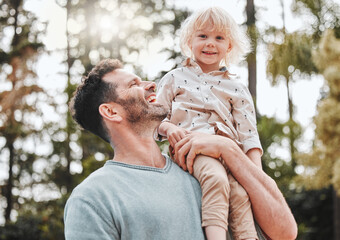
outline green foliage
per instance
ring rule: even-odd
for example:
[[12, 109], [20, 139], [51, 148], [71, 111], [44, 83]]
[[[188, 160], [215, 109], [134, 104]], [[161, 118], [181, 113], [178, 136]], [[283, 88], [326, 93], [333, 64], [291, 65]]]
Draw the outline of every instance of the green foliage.
[[317, 71], [315, 66], [311, 59], [313, 45], [310, 36], [300, 33], [293, 33], [291, 34], [286, 34], [284, 37], [284, 41], [282, 44], [274, 43], [270, 44], [269, 47], [270, 55], [267, 67], [267, 72], [270, 76], [271, 82], [274, 86], [283, 78], [293, 80], [296, 78], [290, 77], [297, 72], [298, 75], [303, 74], [307, 75]]
[[41, 232], [42, 232], [40, 227], [42, 223], [42, 219], [39, 218], [34, 216], [19, 216], [16, 222], [8, 224], [4, 227], [0, 227], [0, 239], [3, 240], [9, 240], [7, 239], [16, 240], [36, 240], [43, 239], [39, 236], [41, 236]]
[[5, 63], [9, 61], [9, 57], [8, 53], [5, 52], [0, 49], [0, 64], [3, 65], [1, 64]]
[[106, 161], [99, 161], [92, 155], [82, 161], [83, 170], [81, 174], [78, 177], [78, 182], [79, 182], [83, 181], [86, 177], [96, 170], [103, 166], [105, 162]]
[[296, 142], [301, 135], [302, 131], [300, 126], [294, 121], [295, 111], [292, 96], [292, 83], [299, 80], [302, 77], [307, 78], [313, 73], [317, 72], [317, 69], [311, 59], [313, 44], [311, 37], [304, 33], [295, 32], [287, 34], [284, 29], [280, 31], [276, 30], [272, 32], [280, 39], [282, 39], [281, 42], [273, 42], [268, 44], [269, 53], [270, 53], [267, 66], [267, 74], [272, 85], [276, 85], [280, 82], [284, 82], [287, 89], [288, 110], [289, 118], [285, 125], [287, 126], [287, 138], [289, 141], [289, 146], [292, 170], [294, 170], [296, 163]]
[[310, 240], [329, 239], [333, 239], [333, 231], [332, 218], [333, 210], [332, 203], [333, 205], [332, 194], [332, 188], [327, 188], [319, 190], [313, 190], [307, 191], [304, 189], [292, 191], [288, 199], [288, 203], [292, 210], [294, 214], [296, 220], [298, 224], [298, 240]]
[[269, 118], [265, 116], [261, 116], [258, 120], [258, 130], [260, 137], [260, 139], [264, 152], [262, 157], [263, 169], [267, 174], [275, 180], [284, 195], [288, 195], [288, 187], [290, 183], [292, 175], [295, 174], [290, 164], [282, 159], [280, 159], [276, 153], [276, 149], [282, 147], [281, 144], [282, 141], [285, 136], [283, 129], [285, 125], [276, 121], [274, 118]]
[[[33, 167], [35, 162], [40, 158], [33, 150], [26, 147], [27, 142], [32, 142], [36, 144], [41, 142], [42, 136], [39, 128], [32, 119], [35, 118], [41, 120], [42, 112], [36, 105], [43, 98], [48, 99], [42, 88], [36, 85], [36, 76], [34, 65], [39, 50], [43, 49], [43, 45], [38, 39], [38, 35], [42, 32], [33, 27], [37, 21], [34, 15], [28, 12], [23, 9], [23, 1], [3, 1], [0, 8], [1, 22], [0, 29], [2, 33], [5, 28], [13, 30], [13, 36], [6, 36], [0, 33], [0, 40], [3, 44], [0, 53], [0, 73], [4, 78], [2, 83], [6, 83], [9, 89], [0, 89], [0, 136], [5, 140], [5, 144], [0, 147], [0, 155], [7, 151], [3, 156], [8, 156], [6, 160], [8, 163], [8, 179], [1, 179], [1, 183], [6, 204], [0, 204], [5, 207], [5, 218], [8, 223], [12, 209], [19, 210], [22, 205], [32, 197], [28, 196], [23, 196], [21, 191], [29, 191], [34, 183], [39, 182], [32, 177], [37, 173]], [[17, 194], [12, 194], [15, 189]], [[7, 41], [2, 41], [7, 37]]]
[[298, 16], [305, 19], [311, 19], [310, 23], [312, 23], [307, 25], [312, 29], [307, 29], [313, 31], [313, 36], [312, 38], [315, 43], [319, 42], [320, 39], [323, 33], [326, 29], [335, 29], [335, 36], [340, 36], [340, 3], [336, 0], [294, 0], [292, 6], [293, 12]]
[[63, 230], [64, 227], [63, 222], [63, 210], [65, 203], [65, 198], [62, 198], [54, 201], [40, 202], [32, 202], [25, 204], [32, 210], [21, 210], [18, 218], [15, 222], [11, 222], [0, 228], [0, 240], [38, 240], [42, 239], [47, 240], [64, 239], [64, 235]]
[[[82, 0], [78, 1], [58, 1], [62, 7], [65, 7], [68, 13], [68, 21], [73, 22], [75, 26], [80, 29], [75, 30], [69, 29], [68, 35], [69, 51], [67, 62], [71, 69], [74, 63], [80, 60], [86, 74], [100, 59], [107, 58], [116, 58], [121, 60], [126, 64], [131, 66], [137, 73], [144, 77], [145, 73], [141, 69], [140, 57], [147, 51], [153, 50], [163, 41], [173, 41], [175, 34], [181, 23], [188, 14], [184, 11], [175, 9], [167, 5], [165, 0], [137, 1], [130, 0], [112, 1], [88, 1]], [[158, 50], [171, 56], [174, 52], [174, 43], [163, 45], [163, 49]]]
[[328, 96], [319, 103], [318, 110], [318, 115], [313, 119], [316, 126], [316, 135], [312, 153], [301, 155], [301, 163], [305, 168], [304, 174], [298, 179], [303, 181], [306, 187], [314, 189], [318, 189], [329, 186], [331, 183], [340, 196], [340, 193], [340, 114], [340, 49], [340, 40], [335, 38], [332, 31], [326, 31], [322, 39], [321, 39], [319, 48], [314, 54], [314, 58], [317, 65], [324, 75], [330, 90]]

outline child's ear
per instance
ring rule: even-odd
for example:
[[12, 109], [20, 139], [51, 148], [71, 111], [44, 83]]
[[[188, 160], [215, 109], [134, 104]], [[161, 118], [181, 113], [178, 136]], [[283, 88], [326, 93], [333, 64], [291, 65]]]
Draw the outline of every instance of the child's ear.
[[187, 44], [190, 49], [192, 49], [192, 37], [190, 37], [190, 40], [189, 38]]
[[229, 46], [227, 50], [228, 54], [232, 49], [232, 45], [233, 44], [229, 43]]
[[99, 112], [102, 117], [110, 121], [116, 122], [118, 123], [122, 121], [122, 119], [121, 115], [120, 115], [118, 110], [115, 106], [115, 104], [111, 103], [104, 103], [99, 106]]

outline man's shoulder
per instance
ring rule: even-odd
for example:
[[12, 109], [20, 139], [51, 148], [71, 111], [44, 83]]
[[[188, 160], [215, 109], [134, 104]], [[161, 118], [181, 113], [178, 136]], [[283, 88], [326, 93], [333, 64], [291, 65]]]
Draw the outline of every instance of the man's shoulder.
[[93, 172], [88, 176], [79, 184], [73, 189], [72, 194], [72, 195], [83, 194], [88, 194], [89, 192], [98, 191], [98, 189], [104, 188], [106, 183], [112, 176], [112, 175], [108, 170], [108, 168], [104, 165], [98, 169]]

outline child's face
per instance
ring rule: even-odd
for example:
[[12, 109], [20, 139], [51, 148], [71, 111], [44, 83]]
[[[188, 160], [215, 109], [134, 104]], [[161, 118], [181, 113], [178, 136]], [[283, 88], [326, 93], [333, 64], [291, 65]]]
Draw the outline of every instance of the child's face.
[[216, 31], [212, 31], [213, 27], [209, 24], [207, 24], [204, 29], [195, 32], [192, 38], [190, 47], [192, 51], [196, 61], [200, 66], [204, 72], [208, 72], [213, 71], [219, 69], [221, 60], [225, 58], [226, 54], [231, 50], [231, 45], [229, 40], [224, 33]]

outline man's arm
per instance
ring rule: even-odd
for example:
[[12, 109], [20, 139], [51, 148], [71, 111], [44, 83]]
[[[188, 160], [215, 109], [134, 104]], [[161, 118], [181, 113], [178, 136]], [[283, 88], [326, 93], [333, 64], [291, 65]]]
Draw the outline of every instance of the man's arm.
[[254, 215], [256, 220], [264, 232], [272, 239], [295, 239], [297, 236], [297, 225], [289, 207], [273, 179], [271, 178], [250, 160], [235, 143], [235, 142], [228, 138], [220, 136], [194, 133], [190, 134], [185, 137], [175, 145], [175, 158], [177, 162], [182, 168], [186, 165], [185, 168], [192, 169], [192, 165], [196, 155], [200, 154], [223, 159], [232, 174], [248, 193], [251, 202]]
[[120, 239], [118, 231], [115, 227], [114, 224], [110, 224], [100, 213], [101, 211], [97, 210], [94, 205], [90, 203], [82, 198], [78, 197], [71, 197], [67, 202], [64, 213], [64, 223], [65, 227], [64, 232], [66, 240], [76, 240], [80, 239], [85, 240], [98, 239], [109, 240]]
[[256, 165], [260, 168], [262, 169], [262, 162], [261, 158], [262, 152], [259, 148], [252, 148], [254, 149], [250, 149], [246, 154], [248, 158], [252, 160], [255, 164]]

